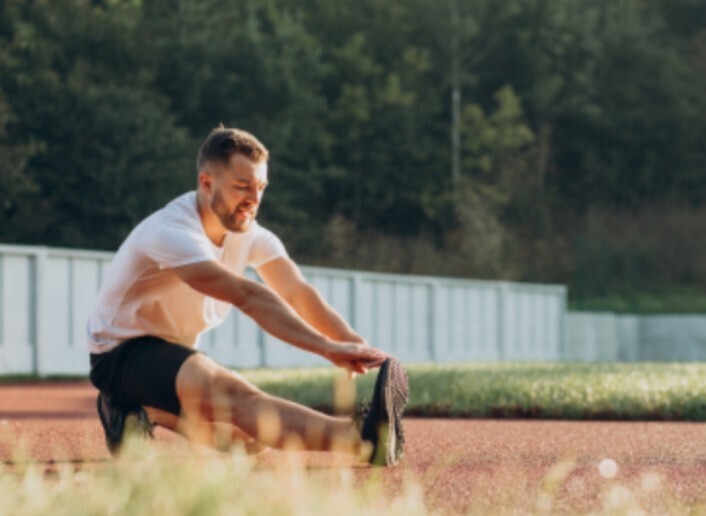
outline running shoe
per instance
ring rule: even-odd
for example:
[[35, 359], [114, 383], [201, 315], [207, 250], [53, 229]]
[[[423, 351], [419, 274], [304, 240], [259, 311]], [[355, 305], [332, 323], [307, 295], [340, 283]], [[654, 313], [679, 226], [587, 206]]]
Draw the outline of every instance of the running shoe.
[[127, 408], [117, 403], [107, 394], [100, 392], [97, 398], [97, 410], [104, 431], [106, 444], [110, 452], [114, 456], [118, 455], [124, 442], [129, 438], [154, 439], [153, 429], [155, 425], [151, 423], [144, 409], [140, 407], [134, 408]]
[[409, 392], [408, 377], [401, 363], [396, 358], [388, 358], [380, 367], [371, 402], [362, 418], [361, 437], [373, 445], [373, 451], [369, 461], [374, 466], [388, 466], [396, 464], [403, 455], [404, 437], [402, 421], [403, 412], [408, 400]]

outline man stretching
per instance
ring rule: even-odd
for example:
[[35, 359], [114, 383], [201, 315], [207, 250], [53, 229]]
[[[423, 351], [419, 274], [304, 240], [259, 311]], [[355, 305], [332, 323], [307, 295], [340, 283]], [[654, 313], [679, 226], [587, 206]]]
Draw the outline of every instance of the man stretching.
[[[255, 221], [268, 180], [268, 151], [255, 137], [243, 130], [220, 127], [210, 133], [200, 148], [197, 160], [197, 191], [183, 194], [141, 222], [120, 246], [106, 274], [87, 327], [91, 367], [90, 380], [100, 391], [96, 405], [110, 451], [117, 454], [124, 440], [126, 424], [147, 436], [155, 424], [177, 432], [195, 441], [226, 449], [239, 440], [254, 446], [283, 448], [294, 441], [305, 450], [336, 450], [359, 454], [367, 441], [372, 445], [371, 464], [384, 465], [396, 464], [402, 453], [403, 438], [401, 417], [408, 395], [407, 377], [399, 362], [366, 343], [305, 279], [297, 266], [288, 256], [280, 239]], [[264, 330], [289, 344], [321, 356], [353, 373], [363, 373], [370, 368], [380, 367], [369, 413], [359, 419], [332, 417], [263, 392], [236, 373], [220, 365], [195, 349], [201, 333], [222, 323], [232, 305], [249, 316]], [[242, 276], [247, 265], [255, 269], [267, 285], [261, 285]]]

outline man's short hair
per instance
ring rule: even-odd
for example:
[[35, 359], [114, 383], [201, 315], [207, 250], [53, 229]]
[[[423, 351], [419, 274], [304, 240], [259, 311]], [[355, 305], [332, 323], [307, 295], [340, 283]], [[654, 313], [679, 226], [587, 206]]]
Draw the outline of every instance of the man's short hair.
[[197, 160], [197, 170], [201, 171], [205, 166], [209, 162], [213, 163], [228, 164], [232, 155], [237, 154], [242, 154], [253, 162], [258, 163], [268, 160], [269, 153], [266, 147], [254, 136], [246, 131], [234, 128], [226, 128], [222, 124], [211, 131], [199, 149]]

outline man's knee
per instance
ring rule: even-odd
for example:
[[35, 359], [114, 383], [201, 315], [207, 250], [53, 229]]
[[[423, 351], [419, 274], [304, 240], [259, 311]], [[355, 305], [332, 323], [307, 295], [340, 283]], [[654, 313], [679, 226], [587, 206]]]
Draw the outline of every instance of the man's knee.
[[223, 370], [215, 373], [209, 378], [208, 391], [212, 399], [213, 404], [217, 406], [233, 406], [246, 408], [260, 400], [266, 396], [263, 392], [242, 378], [227, 370]]
[[203, 356], [195, 356], [186, 361], [177, 378], [177, 391], [183, 410], [188, 417], [197, 417], [213, 421], [231, 420], [239, 412], [253, 410], [255, 405], [267, 396], [243, 378]]

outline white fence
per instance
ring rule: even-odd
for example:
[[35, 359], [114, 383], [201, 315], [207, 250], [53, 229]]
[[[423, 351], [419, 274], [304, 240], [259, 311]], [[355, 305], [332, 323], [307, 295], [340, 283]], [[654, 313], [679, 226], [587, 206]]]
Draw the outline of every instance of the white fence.
[[[410, 363], [435, 362], [514, 360], [559, 360], [563, 357], [562, 341], [567, 288], [558, 286], [367, 273], [356, 271], [303, 267], [304, 273], [334, 307], [372, 344], [390, 352]], [[108, 253], [40, 247], [0, 245], [0, 374], [20, 373], [51, 374], [85, 374], [88, 370], [88, 356], [85, 345], [85, 322], [112, 254]], [[234, 310], [224, 325], [202, 337], [201, 349], [220, 362], [233, 367], [281, 367], [325, 364], [323, 359], [286, 345], [264, 333], [246, 317]]]
[[568, 361], [589, 362], [636, 361], [641, 359], [639, 350], [641, 317], [633, 315], [619, 315], [612, 313], [574, 312], [567, 312], [565, 319], [565, 348], [564, 359]]
[[706, 361], [706, 316], [700, 314], [684, 315], [654, 315], [642, 316], [608, 313], [568, 312], [565, 319], [566, 330], [564, 359], [571, 361], [607, 362], [618, 361]]

